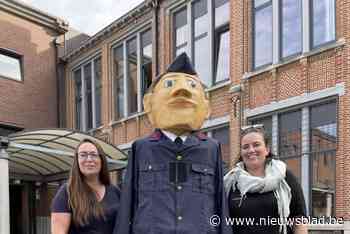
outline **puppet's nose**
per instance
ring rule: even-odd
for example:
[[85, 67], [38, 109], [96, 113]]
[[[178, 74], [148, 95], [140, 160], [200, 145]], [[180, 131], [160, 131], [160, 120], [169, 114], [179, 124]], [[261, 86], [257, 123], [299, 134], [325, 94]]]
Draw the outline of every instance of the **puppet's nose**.
[[174, 96], [181, 96], [189, 98], [193, 97], [192, 96], [192, 94], [188, 87], [186, 86], [185, 82], [181, 82], [181, 84], [175, 85], [177, 86], [173, 89], [172, 94]]

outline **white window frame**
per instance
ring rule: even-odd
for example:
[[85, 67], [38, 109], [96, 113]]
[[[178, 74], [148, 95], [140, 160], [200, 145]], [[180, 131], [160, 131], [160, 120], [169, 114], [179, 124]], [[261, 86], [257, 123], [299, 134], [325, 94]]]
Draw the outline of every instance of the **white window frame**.
[[[118, 47], [123, 46], [123, 73], [124, 95], [124, 100], [123, 118], [117, 119], [115, 115], [115, 111], [113, 111], [113, 121], [118, 121], [134, 116], [143, 111], [142, 106], [142, 89], [141, 85], [142, 73], [142, 42], [141, 43], [142, 38], [141, 35], [150, 29], [152, 33], [152, 27], [147, 26], [136, 32], [129, 35], [120, 41], [114, 44], [111, 48], [112, 54], [111, 52], [112, 62], [114, 58], [113, 50]], [[136, 38], [137, 50], [137, 108], [137, 112], [133, 113], [129, 113], [128, 108], [129, 103], [128, 80], [129, 80], [128, 73], [128, 59], [127, 42], [135, 38]], [[115, 97], [115, 93], [114, 84], [115, 81], [114, 76], [114, 71], [113, 74], [113, 80], [112, 84], [113, 88], [113, 97]], [[152, 58], [154, 58], [153, 48], [152, 46]], [[115, 107], [115, 98], [113, 98], [113, 104]], [[153, 46], [153, 42], [152, 45]]]
[[[80, 64], [72, 70], [73, 78], [75, 78], [74, 75], [75, 72], [80, 69], [81, 73], [81, 92], [82, 96], [81, 113], [81, 122], [82, 128], [78, 130], [80, 130], [85, 132], [88, 131], [98, 128], [96, 121], [96, 97], [95, 90], [96, 92], [95, 81], [95, 61], [98, 59], [102, 59], [102, 56], [99, 54], [92, 58], [84, 61], [84, 62]], [[86, 87], [84, 69], [85, 66], [89, 64], [90, 63], [91, 65], [91, 86], [92, 104], [91, 102], [92, 108], [92, 128], [88, 130], [87, 121], [87, 106]], [[100, 114], [102, 118], [102, 108]], [[102, 69], [102, 61], [101, 62], [101, 71]], [[102, 79], [102, 76], [99, 78]], [[101, 120], [101, 124], [102, 126], [102, 122]], [[74, 87], [76, 87], [75, 84]], [[76, 109], [75, 112], [76, 114]], [[77, 125], [76, 128], [78, 127]]]
[[[194, 55], [194, 45], [195, 41], [194, 36], [194, 24], [192, 14], [193, 14], [192, 3], [198, 0], [192, 0], [185, 3], [185, 4], [181, 3], [169, 9], [169, 12], [171, 16], [171, 35], [173, 44], [172, 46], [173, 50], [171, 51], [171, 55], [174, 60], [176, 53], [174, 15], [179, 11], [186, 9], [187, 13], [187, 23], [188, 27], [187, 42], [188, 43], [187, 48], [187, 54], [193, 61]], [[210, 55], [208, 64], [209, 66], [209, 72], [210, 82], [209, 87], [211, 87], [228, 80], [230, 78], [216, 82], [215, 65], [215, 31], [216, 31], [215, 24], [215, 4], [214, 0], [207, 0], [207, 15], [209, 23], [208, 28], [208, 32], [207, 36], [209, 41], [209, 53]], [[223, 26], [230, 24], [230, 20], [225, 23], [218, 28], [223, 28]], [[229, 0], [228, 2], [224, 4], [230, 4]]]
[[[320, 47], [328, 45], [336, 40], [337, 35], [335, 33], [335, 40], [330, 41], [316, 47], [313, 47], [311, 39], [313, 35], [312, 34], [313, 32], [311, 22], [312, 24], [312, 10], [310, 6], [310, 0], [301, 0], [302, 21], [301, 25], [302, 29], [302, 39], [301, 37], [302, 47], [301, 52], [287, 57], [283, 58], [281, 54], [282, 49], [281, 46], [282, 34], [280, 26], [282, 20], [281, 13], [282, 2], [279, 0], [272, 0], [272, 37], [273, 41], [272, 52], [272, 64], [278, 64], [284, 61], [289, 60], [301, 54], [304, 54], [309, 52]], [[271, 65], [270, 63], [256, 67], [254, 63], [255, 59], [255, 55], [253, 51], [252, 58], [252, 70], [258, 70], [264, 67]], [[251, 36], [252, 34], [253, 41], [255, 40], [254, 33], [255, 26], [253, 22], [252, 25], [253, 28]], [[253, 17], [255, 17], [255, 13], [254, 2], [251, 9]], [[336, 29], [336, 22], [334, 21], [335, 25], [334, 26]], [[334, 8], [336, 11], [336, 6]]]
[[3, 56], [13, 59], [18, 61], [19, 67], [18, 67], [20, 75], [19, 73], [19, 76], [21, 76], [17, 78], [15, 77], [8, 76], [5, 74], [1, 74], [1, 71], [0, 74], [0, 78], [3, 78], [12, 80], [22, 82], [23, 80], [23, 64], [22, 59], [23, 61], [23, 55], [21, 55], [15, 52], [16, 51], [7, 50], [9, 49], [4, 49], [0, 47], [0, 55]]
[[[312, 191], [310, 191], [312, 181], [310, 181], [310, 165], [312, 158], [310, 150], [310, 109], [314, 106], [318, 104], [322, 104], [336, 99], [335, 97], [331, 97], [324, 100], [320, 100], [304, 104], [303, 106], [296, 107], [285, 110], [276, 110], [273, 114], [263, 115], [249, 116], [248, 122], [256, 120], [264, 117], [271, 116], [272, 126], [272, 140], [271, 145], [273, 154], [278, 155], [279, 149], [278, 150], [279, 124], [279, 115], [290, 111], [294, 111], [301, 110], [301, 143], [302, 149], [300, 160], [301, 167], [300, 172], [301, 185], [306, 203], [306, 207], [307, 215], [309, 215], [311, 210], [310, 205]], [[337, 133], [337, 139], [339, 136]]]

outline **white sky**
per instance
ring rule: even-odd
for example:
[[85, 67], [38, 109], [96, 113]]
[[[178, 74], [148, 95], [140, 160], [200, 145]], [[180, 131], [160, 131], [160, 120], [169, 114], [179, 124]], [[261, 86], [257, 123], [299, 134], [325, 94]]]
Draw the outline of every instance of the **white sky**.
[[142, 0], [60, 0], [56, 1], [48, 0], [20, 0], [23, 2], [41, 10], [51, 15], [56, 16], [65, 20], [69, 23], [69, 26], [81, 32], [83, 32], [91, 36], [99, 31], [106, 26], [132, 9], [144, 1]]

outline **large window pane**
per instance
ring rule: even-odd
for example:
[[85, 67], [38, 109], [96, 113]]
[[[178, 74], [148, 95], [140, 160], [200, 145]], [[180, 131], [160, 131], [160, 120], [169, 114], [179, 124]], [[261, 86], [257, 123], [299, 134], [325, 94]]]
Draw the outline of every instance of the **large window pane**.
[[209, 21], [208, 22], [207, 7], [207, 0], [198, 0], [193, 3], [193, 7], [194, 27], [194, 34], [195, 38], [204, 34], [207, 33], [208, 29], [208, 25]]
[[229, 23], [230, 15], [230, 8], [229, 1], [227, 0], [215, 0], [215, 28], [217, 28]]
[[77, 129], [82, 130], [82, 115], [81, 117], [82, 109], [82, 86], [81, 73], [81, 69], [79, 69], [75, 71], [73, 77], [74, 75], [75, 87], [75, 113], [76, 111], [75, 120], [75, 124]]
[[314, 48], [330, 41], [335, 40], [335, 0], [312, 0], [312, 17], [313, 40], [312, 42]]
[[209, 25], [207, 10], [207, 0], [200, 0], [193, 3], [193, 12], [192, 12], [194, 19], [194, 65], [197, 72], [200, 78], [207, 86], [211, 86], [211, 79], [210, 68], [208, 65], [210, 57], [210, 51], [208, 50], [209, 46], [208, 31], [208, 23]]
[[278, 154], [280, 158], [285, 160], [292, 172], [300, 179], [300, 166], [301, 146], [301, 111], [296, 111], [294, 112], [290, 112], [282, 114], [279, 117], [279, 154]]
[[85, 112], [87, 119], [87, 129], [91, 129], [93, 126], [93, 121], [92, 117], [93, 113], [92, 106], [92, 80], [91, 67], [91, 63], [90, 63], [84, 66], [84, 79], [86, 87], [86, 93], [85, 91], [86, 99], [86, 104], [85, 102], [86, 108], [86, 112]]
[[204, 48], [208, 48], [209, 41], [207, 36], [195, 41], [195, 55], [194, 59], [195, 63], [195, 68], [199, 76], [203, 83], [207, 86], [211, 86], [211, 82], [210, 77], [211, 77], [210, 72], [209, 65], [208, 67], [209, 58], [210, 54], [208, 50]]
[[115, 119], [119, 119], [123, 117], [124, 117], [124, 61], [123, 50], [123, 46], [120, 46], [116, 48], [115, 47], [113, 57], [114, 55], [114, 88], [115, 108]]
[[265, 4], [267, 4], [272, 0], [255, 0], [254, 3], [255, 8], [259, 7]]
[[218, 140], [221, 145], [222, 159], [227, 163], [225, 164], [229, 164], [230, 156], [230, 140], [229, 127], [221, 127], [223, 128], [214, 129], [212, 132], [212, 137], [217, 140]]
[[153, 31], [149, 30], [145, 32], [144, 32], [141, 37], [142, 53], [142, 69], [141, 90], [142, 98], [145, 93], [149, 87], [152, 81], [152, 32]]
[[230, 34], [230, 30], [229, 32], [228, 29], [224, 31], [218, 31], [215, 36], [216, 36], [215, 41], [215, 59], [216, 63], [215, 70], [216, 68], [215, 77], [215, 83], [225, 80], [229, 79], [230, 57], [230, 40], [229, 42]]
[[22, 80], [21, 67], [21, 63], [20, 58], [15, 57], [7, 55], [8, 54], [2, 54], [2, 51], [0, 51], [0, 76], [7, 77], [5, 78], [10, 78], [16, 80]]
[[230, 33], [229, 29], [230, 7], [230, 2], [227, 0], [215, 0], [214, 4], [215, 8], [214, 16], [215, 14], [214, 22], [215, 22], [214, 45], [215, 51], [214, 64], [214, 83], [216, 83], [229, 79], [230, 57]]
[[261, 124], [265, 127], [264, 128], [265, 134], [268, 140], [268, 143], [271, 149], [272, 145], [272, 117], [270, 116], [267, 117], [265, 117], [257, 119], [252, 120], [251, 123], [252, 125]]
[[128, 114], [132, 114], [136, 112], [137, 112], [137, 43], [136, 38], [134, 38], [127, 42], [128, 60], [128, 110]]
[[187, 52], [187, 47], [180, 47], [176, 49], [176, 53], [175, 56], [177, 56], [183, 53], [184, 52], [188, 53]]
[[187, 49], [188, 37], [189, 29], [188, 31], [187, 16], [187, 9], [185, 8], [174, 14], [174, 25], [175, 33], [174, 37], [175, 45], [175, 56], [181, 53], [177, 51], [179, 50], [184, 51], [188, 53]]
[[102, 84], [101, 79], [102, 73], [101, 62], [101, 58], [97, 58], [94, 62], [94, 67], [95, 77], [94, 75], [95, 81], [95, 105], [96, 127], [100, 126], [101, 124], [101, 102], [102, 88]]
[[272, 63], [272, 8], [271, 1], [269, 1], [269, 4], [266, 4], [259, 8], [255, 8], [254, 31], [254, 68], [264, 65]]
[[336, 103], [334, 102], [324, 104], [312, 107], [310, 111], [311, 115], [310, 121], [311, 153], [312, 161], [311, 159], [312, 167], [311, 166], [312, 174], [312, 216], [330, 216], [334, 214], [335, 177], [335, 172], [336, 168], [335, 165], [337, 134], [337, 116]]
[[302, 48], [302, 0], [284, 0], [280, 3], [282, 3], [282, 21], [281, 26], [282, 32], [281, 30], [282, 36], [282, 57], [286, 57], [301, 52]]

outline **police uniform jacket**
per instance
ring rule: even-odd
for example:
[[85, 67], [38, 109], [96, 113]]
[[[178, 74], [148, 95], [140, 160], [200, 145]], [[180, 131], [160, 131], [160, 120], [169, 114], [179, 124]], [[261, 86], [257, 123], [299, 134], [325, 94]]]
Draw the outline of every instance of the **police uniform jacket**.
[[[221, 152], [218, 142], [201, 134], [195, 133], [188, 136], [183, 144], [178, 146], [159, 130], [155, 130], [150, 136], [136, 141], [132, 145], [132, 150], [129, 158], [126, 175], [122, 188], [122, 196], [118, 219], [114, 234], [213, 234], [233, 233], [228, 226], [218, 224], [218, 219], [224, 220], [227, 213], [227, 206], [224, 193]], [[210, 218], [215, 215], [212, 223]]]

